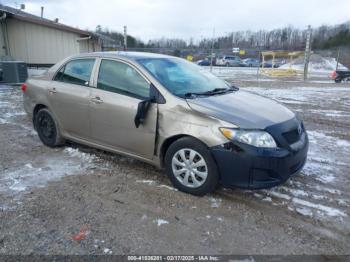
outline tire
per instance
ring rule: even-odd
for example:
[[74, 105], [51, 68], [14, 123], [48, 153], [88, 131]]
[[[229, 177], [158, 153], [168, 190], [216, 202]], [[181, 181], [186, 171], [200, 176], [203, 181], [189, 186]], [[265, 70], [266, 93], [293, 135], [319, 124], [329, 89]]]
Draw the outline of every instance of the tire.
[[338, 77], [336, 78], [335, 79], [335, 83], [340, 83], [342, 80], [342, 78]]
[[[218, 186], [219, 176], [216, 164], [208, 148], [204, 144], [199, 141], [189, 137], [183, 137], [171, 144], [166, 153], [165, 158], [165, 166], [166, 172], [173, 185], [179, 190], [193, 195], [202, 196], [215, 190]], [[192, 165], [200, 165], [197, 167], [192, 167], [191, 165], [190, 156], [194, 156], [193, 158]], [[181, 156], [183, 152], [187, 162], [186, 164]], [[175, 169], [179, 171], [177, 175], [174, 173]], [[204, 166], [203, 164], [202, 160], [204, 161]], [[202, 175], [206, 173], [206, 176]], [[187, 181], [185, 178], [187, 175]]]
[[230, 63], [226, 63], [225, 66], [228, 67], [230, 66]]
[[35, 127], [37, 131], [38, 135], [40, 139], [43, 143], [44, 144], [49, 147], [56, 147], [64, 145], [65, 141], [61, 135], [59, 130], [58, 125], [53, 116], [49, 110], [45, 108], [43, 108], [38, 111], [35, 116], [34, 121]]

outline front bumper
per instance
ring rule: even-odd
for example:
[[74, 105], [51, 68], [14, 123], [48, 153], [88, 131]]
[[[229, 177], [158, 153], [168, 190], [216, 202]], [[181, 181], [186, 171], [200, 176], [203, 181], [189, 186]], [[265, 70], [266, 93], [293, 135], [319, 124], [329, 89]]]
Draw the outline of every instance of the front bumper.
[[287, 146], [275, 148], [258, 148], [248, 145], [236, 142], [229, 142], [223, 145], [212, 147], [211, 151], [216, 161], [220, 174], [221, 184], [225, 187], [237, 187], [247, 189], [259, 189], [272, 187], [285, 182], [288, 178], [297, 173], [302, 169], [306, 161], [308, 149], [308, 138], [305, 130], [300, 137], [299, 141]]

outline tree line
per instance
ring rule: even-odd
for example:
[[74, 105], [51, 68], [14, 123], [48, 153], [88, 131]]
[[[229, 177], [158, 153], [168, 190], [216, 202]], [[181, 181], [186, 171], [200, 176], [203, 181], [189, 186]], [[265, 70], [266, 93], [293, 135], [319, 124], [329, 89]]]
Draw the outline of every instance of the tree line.
[[[303, 50], [305, 46], [306, 33], [306, 29], [301, 29], [290, 26], [271, 30], [249, 31], [251, 30], [233, 32], [224, 36], [219, 36], [215, 38], [203, 38], [195, 44], [192, 37], [189, 41], [183, 39], [162, 37], [158, 39], [154, 39], [150, 40], [146, 43], [135, 37], [128, 35], [127, 40], [128, 47], [133, 48], [158, 48], [181, 49], [209, 49], [213, 46], [214, 49], [230, 49], [233, 47], [272, 50], [276, 50], [280, 49], [287, 50]], [[345, 23], [337, 25], [323, 25], [312, 30], [312, 49], [330, 49], [342, 46], [350, 47], [350, 21]], [[97, 25], [96, 32], [107, 36], [122, 44], [123, 42], [123, 34]]]

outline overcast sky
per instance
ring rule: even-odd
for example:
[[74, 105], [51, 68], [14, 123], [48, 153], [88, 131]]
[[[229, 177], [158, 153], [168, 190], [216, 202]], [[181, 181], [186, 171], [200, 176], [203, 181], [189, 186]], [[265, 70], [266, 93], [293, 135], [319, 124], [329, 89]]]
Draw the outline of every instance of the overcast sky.
[[51, 19], [59, 18], [60, 22], [83, 29], [94, 30], [98, 24], [121, 32], [124, 24], [128, 26], [128, 33], [145, 41], [153, 38], [168, 37], [174, 37], [183, 38], [187, 40], [192, 37], [196, 40], [206, 37], [211, 37], [215, 27], [215, 35], [223, 35], [233, 31], [244, 30], [272, 29], [290, 25], [300, 28], [306, 28], [308, 24], [313, 26], [338, 24], [350, 20], [350, 0], [229, 0], [62, 0], [58, 1], [52, 0], [22, 0], [8, 1], [0, 0], [1, 3], [18, 7], [23, 2], [26, 6], [26, 11], [40, 16], [40, 5], [45, 7], [44, 17]]

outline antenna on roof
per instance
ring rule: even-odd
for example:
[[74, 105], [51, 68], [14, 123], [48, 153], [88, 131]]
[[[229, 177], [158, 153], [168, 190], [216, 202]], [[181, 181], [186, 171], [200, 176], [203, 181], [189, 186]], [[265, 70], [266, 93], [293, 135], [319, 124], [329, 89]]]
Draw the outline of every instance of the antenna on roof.
[[41, 6], [41, 18], [43, 18], [44, 12], [44, 6]]

